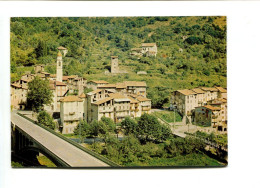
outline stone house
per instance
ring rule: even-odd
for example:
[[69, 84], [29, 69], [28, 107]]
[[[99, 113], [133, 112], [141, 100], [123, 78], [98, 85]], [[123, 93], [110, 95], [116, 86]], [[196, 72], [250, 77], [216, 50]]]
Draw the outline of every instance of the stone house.
[[27, 97], [28, 87], [26, 87], [23, 85], [17, 83], [13, 83], [12, 85], [11, 83], [11, 89], [10, 93], [11, 103], [12, 108], [17, 109], [23, 110], [25, 108], [26, 100], [27, 102]]
[[145, 56], [155, 56], [156, 58], [157, 52], [157, 47], [156, 43], [142, 43], [142, 54]]
[[88, 82], [87, 83], [86, 87], [89, 88], [91, 88], [93, 90], [97, 90], [98, 88], [98, 87], [108, 84], [108, 82], [103, 80], [97, 80], [99, 81], [93, 80], [92, 80]]
[[221, 108], [212, 106], [210, 105], [206, 105], [201, 107], [196, 107], [195, 110], [194, 123], [197, 125], [202, 126], [206, 126], [214, 128], [218, 128], [216, 127], [219, 125], [220, 119], [220, 112]]
[[83, 108], [83, 100], [81, 99], [77, 96], [67, 96], [60, 100], [60, 112], [61, 122], [62, 134], [68, 134], [72, 133], [79, 123], [83, 118], [84, 109]]
[[44, 70], [44, 65], [35, 65], [34, 68], [35, 73], [43, 72]]
[[111, 118], [115, 123], [122, 121], [126, 116], [130, 116], [130, 100], [129, 98], [118, 93], [112, 93], [114, 94], [109, 94], [109, 97], [107, 97], [91, 104], [92, 118], [90, 119], [94, 120], [98, 120], [99, 121], [103, 116]]
[[227, 90], [221, 87], [216, 87], [216, 88], [218, 91], [218, 98], [226, 98], [227, 100]]

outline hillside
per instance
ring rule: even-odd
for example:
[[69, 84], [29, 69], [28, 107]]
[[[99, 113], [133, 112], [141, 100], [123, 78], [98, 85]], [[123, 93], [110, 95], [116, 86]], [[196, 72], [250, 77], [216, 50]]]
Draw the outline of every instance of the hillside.
[[[58, 46], [63, 46], [68, 49], [68, 53], [64, 59], [64, 75], [78, 74], [88, 79], [101, 79], [106, 80], [112, 83], [128, 79], [146, 81], [148, 86], [148, 97], [152, 98], [153, 107], [167, 106], [169, 99], [170, 92], [177, 89], [219, 85], [226, 88], [226, 17], [204, 17], [126, 17], [56, 18], [11, 18], [11, 71], [12, 81], [19, 78], [25, 71], [32, 71], [32, 66], [36, 64], [45, 64], [47, 72], [55, 73], [55, 69]], [[155, 42], [158, 47], [158, 53], [156, 58], [152, 57], [143, 57], [139, 59], [130, 55], [130, 48], [139, 48], [142, 42]], [[110, 68], [110, 55], [118, 55], [121, 69], [127, 70], [129, 74], [125, 74], [113, 76], [104, 74], [105, 70]], [[147, 71], [148, 74], [140, 76], [135, 73], [140, 70]]]

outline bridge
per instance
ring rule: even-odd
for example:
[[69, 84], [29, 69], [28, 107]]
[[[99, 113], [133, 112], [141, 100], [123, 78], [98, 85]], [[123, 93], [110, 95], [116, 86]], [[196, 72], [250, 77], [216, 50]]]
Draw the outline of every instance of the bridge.
[[70, 143], [64, 139], [43, 128], [32, 122], [22, 117], [15, 112], [12, 112], [11, 115], [12, 137], [12, 152], [18, 156], [33, 158], [40, 153], [44, 154], [47, 157], [58, 167], [110, 167], [113, 162], [109, 164], [106, 160], [102, 160], [102, 155], [99, 159], [94, 156], [79, 148], [83, 146], [76, 147], [75, 144]]

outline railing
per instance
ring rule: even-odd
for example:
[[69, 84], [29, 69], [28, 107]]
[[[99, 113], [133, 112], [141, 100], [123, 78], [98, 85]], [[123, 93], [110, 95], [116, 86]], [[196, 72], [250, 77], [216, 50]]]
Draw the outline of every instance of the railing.
[[17, 113], [17, 114], [31, 122], [46, 130], [51, 133], [57, 136], [65, 141], [66, 141], [78, 148], [87, 153], [98, 159], [111, 166], [112, 167], [120, 167], [120, 165], [94, 152], [93, 151], [86, 148], [80, 145], [74, 141], [73, 141], [62, 135], [49, 128], [39, 124], [38, 122], [33, 120], [18, 112]]

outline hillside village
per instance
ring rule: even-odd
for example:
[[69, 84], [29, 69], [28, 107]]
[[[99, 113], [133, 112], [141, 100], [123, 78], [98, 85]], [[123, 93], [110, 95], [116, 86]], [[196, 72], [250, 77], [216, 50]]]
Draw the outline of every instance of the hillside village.
[[[110, 118], [116, 123], [122, 121], [125, 117], [129, 116], [133, 118], [139, 117], [144, 113], [151, 114], [151, 99], [147, 98], [147, 86], [146, 82], [140, 81], [125, 81], [111, 84], [104, 80], [92, 80], [88, 81], [82, 77], [75, 75], [63, 76], [63, 59], [68, 51], [65, 47], [58, 47], [56, 74], [51, 74], [44, 71], [44, 65], [36, 65], [34, 68], [35, 74], [28, 73], [22, 76], [21, 79], [16, 81], [11, 84], [11, 104], [14, 109], [24, 110], [26, 106], [27, 101], [28, 83], [33, 80], [36, 76], [49, 81], [49, 87], [53, 94], [52, 104], [43, 107], [51, 115], [56, 114], [58, 127], [63, 134], [67, 134], [72, 133], [82, 119], [90, 123], [94, 120], [100, 120], [102, 116]], [[174, 91], [170, 96], [171, 100], [169, 110], [177, 110], [182, 117], [183, 124], [192, 124], [212, 127], [215, 132], [225, 133], [227, 130], [227, 90], [221, 87], [200, 87], [202, 88], [187, 89]], [[141, 44], [145, 48], [141, 51], [141, 55], [148, 55], [156, 56], [157, 50], [156, 44]], [[111, 56], [111, 74], [124, 74], [124, 71], [120, 72], [117, 56]], [[86, 88], [93, 91], [84, 94]]]

